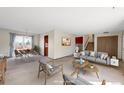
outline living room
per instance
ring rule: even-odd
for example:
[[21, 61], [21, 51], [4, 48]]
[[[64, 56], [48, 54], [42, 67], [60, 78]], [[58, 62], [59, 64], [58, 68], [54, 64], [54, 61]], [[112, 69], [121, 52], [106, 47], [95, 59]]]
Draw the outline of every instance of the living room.
[[[57, 85], [68, 84], [68, 82], [64, 82], [64, 76], [70, 80], [69, 84], [82, 85], [87, 85], [92, 84], [99, 85], [103, 84], [103, 85], [107, 84], [116, 85], [123, 85], [124, 83], [124, 31], [123, 22], [124, 18], [124, 14], [123, 12], [124, 8], [111, 8], [113, 7], [105, 8], [89, 8], [85, 7], [81, 8], [46, 8], [0, 8], [0, 22], [1, 20], [0, 27], [0, 56], [1, 60], [6, 59], [6, 65], [7, 66], [3, 65], [4, 70], [4, 81], [0, 84], [11, 85]], [[51, 77], [47, 76], [46, 70], [50, 69], [50, 73], [54, 66], [52, 68], [51, 64], [46, 63], [47, 65], [45, 71], [42, 62], [53, 62], [53, 64], [61, 66], [60, 72]], [[85, 63], [88, 66], [84, 66]]]

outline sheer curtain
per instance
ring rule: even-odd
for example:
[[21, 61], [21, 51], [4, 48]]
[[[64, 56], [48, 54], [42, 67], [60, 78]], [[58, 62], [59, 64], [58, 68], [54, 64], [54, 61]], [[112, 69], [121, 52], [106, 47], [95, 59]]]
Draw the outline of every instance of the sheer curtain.
[[14, 53], [14, 45], [15, 35], [16, 37], [15, 33], [10, 33], [10, 54], [9, 52], [10, 57], [13, 57]]
[[34, 40], [33, 36], [21, 35], [13, 33], [10, 33], [10, 57], [16, 56], [15, 55], [14, 50], [16, 49], [20, 50], [20, 49], [24, 50], [22, 49], [32, 49], [34, 43], [33, 42], [33, 38]]

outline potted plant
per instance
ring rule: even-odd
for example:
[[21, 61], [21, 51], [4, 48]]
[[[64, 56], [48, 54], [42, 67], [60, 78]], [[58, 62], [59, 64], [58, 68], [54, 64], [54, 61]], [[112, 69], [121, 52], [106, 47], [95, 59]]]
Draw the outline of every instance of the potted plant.
[[33, 49], [33, 50], [39, 54], [40, 56], [40, 51], [41, 51], [40, 47], [37, 45], [35, 45]]

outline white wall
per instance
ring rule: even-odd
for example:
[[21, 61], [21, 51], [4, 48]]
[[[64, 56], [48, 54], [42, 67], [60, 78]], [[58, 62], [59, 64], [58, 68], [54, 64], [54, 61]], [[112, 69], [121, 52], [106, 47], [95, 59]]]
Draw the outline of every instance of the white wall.
[[[55, 31], [54, 34], [55, 32], [54, 37], [55, 35], [54, 40], [54, 59], [60, 58], [63, 57], [68, 56], [73, 54], [75, 49], [75, 36], [77, 35], [71, 34], [66, 32], [65, 34], [65, 32]], [[67, 37], [71, 39], [71, 46], [62, 46], [61, 41], [62, 41], [62, 37]]]
[[106, 36], [112, 36], [117, 35], [118, 37], [118, 58], [122, 59], [122, 32], [113, 32], [115, 33], [102, 34], [95, 34], [94, 38], [95, 36], [94, 42], [95, 40], [94, 44], [95, 42], [94, 46], [94, 50], [97, 51], [97, 37]]
[[[52, 58], [53, 59], [61, 58], [62, 57], [72, 55], [74, 53], [75, 45], [75, 36], [77, 36], [69, 33], [68, 33], [57, 31], [52, 31], [42, 34], [41, 35], [40, 43], [41, 41], [40, 45], [42, 50], [42, 55], [44, 55], [44, 36], [47, 35], [48, 35], [48, 57]], [[62, 46], [61, 43], [62, 37], [69, 37], [71, 40], [71, 46]]]
[[39, 47], [40, 40], [40, 36], [41, 35], [38, 34], [34, 35], [34, 45], [38, 45]]
[[10, 40], [9, 31], [8, 31], [1, 29], [0, 30], [0, 55], [9, 56], [9, 42]]
[[48, 35], [48, 56], [49, 58], [53, 58], [54, 60], [54, 31], [51, 31], [47, 32], [43, 34], [41, 34], [40, 43], [41, 50], [41, 54], [44, 55], [44, 36], [47, 35]]

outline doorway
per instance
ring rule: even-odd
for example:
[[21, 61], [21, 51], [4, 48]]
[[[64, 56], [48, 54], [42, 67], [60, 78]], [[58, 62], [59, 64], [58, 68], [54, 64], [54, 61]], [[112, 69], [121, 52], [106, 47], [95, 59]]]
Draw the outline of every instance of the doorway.
[[44, 37], [44, 56], [48, 56], [48, 35], [47, 35], [45, 36]]

